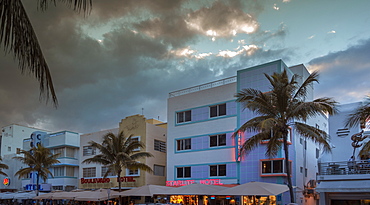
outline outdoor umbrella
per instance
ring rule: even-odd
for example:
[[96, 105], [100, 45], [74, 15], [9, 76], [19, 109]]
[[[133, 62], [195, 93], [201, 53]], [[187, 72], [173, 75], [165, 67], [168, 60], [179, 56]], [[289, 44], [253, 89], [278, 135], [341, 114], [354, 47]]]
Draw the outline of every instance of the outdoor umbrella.
[[92, 191], [74, 192], [72, 192], [78, 194], [74, 198], [75, 201], [102, 201], [107, 200], [111, 198], [116, 198], [112, 195], [116, 193], [116, 191], [113, 191], [109, 189], [98, 189], [100, 190]]
[[[15, 193], [14, 198], [17, 199], [31, 199], [35, 197], [36, 197], [36, 193], [34, 192], [21, 192], [19, 193]], [[40, 192], [39, 194], [41, 194]]]
[[276, 195], [280, 194], [289, 190], [288, 186], [287, 185], [271, 183], [259, 182], [251, 182], [247, 183], [230, 188], [225, 189], [215, 193], [212, 194], [217, 195], [238, 195], [251, 196], [256, 195], [263, 196]]
[[226, 187], [215, 185], [197, 184], [189, 184], [191, 185], [181, 186], [181, 187], [170, 190], [166, 193], [169, 195], [212, 195], [216, 192], [226, 189], [228, 188]]
[[176, 189], [176, 188], [164, 186], [156, 185], [147, 185], [121, 192], [116, 192], [113, 194], [111, 195], [116, 197], [119, 196], [145, 196], [162, 195], [166, 195], [169, 190]]
[[16, 194], [11, 192], [7, 192], [5, 193], [1, 193], [0, 195], [0, 199], [13, 199], [15, 195]]

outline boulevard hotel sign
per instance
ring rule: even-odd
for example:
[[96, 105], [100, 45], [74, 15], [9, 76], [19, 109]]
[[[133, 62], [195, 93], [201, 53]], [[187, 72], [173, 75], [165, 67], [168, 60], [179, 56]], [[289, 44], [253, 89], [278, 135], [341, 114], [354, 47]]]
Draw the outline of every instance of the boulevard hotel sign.
[[[118, 186], [118, 181], [117, 177], [113, 177], [115, 178], [80, 178], [80, 188], [109, 188]], [[136, 182], [136, 180], [131, 176], [127, 176], [125, 177], [120, 177], [120, 181], [123, 182]]]

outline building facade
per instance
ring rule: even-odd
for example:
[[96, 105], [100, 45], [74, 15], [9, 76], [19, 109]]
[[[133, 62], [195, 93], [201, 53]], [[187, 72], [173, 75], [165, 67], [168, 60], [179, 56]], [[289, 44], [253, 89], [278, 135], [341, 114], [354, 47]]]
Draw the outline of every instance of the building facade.
[[[121, 120], [118, 128], [107, 130], [81, 135], [80, 157], [81, 162], [86, 159], [98, 154], [98, 150], [93, 149], [89, 144], [90, 141], [94, 141], [100, 143], [102, 142], [102, 137], [109, 132], [116, 134], [122, 131], [124, 132], [126, 136], [132, 135], [132, 139], [137, 139], [145, 144], [145, 148], [137, 151], [143, 151], [151, 153], [154, 157], [139, 160], [153, 169], [154, 173], [150, 173], [139, 170], [131, 170], [127, 169], [123, 171], [121, 175], [122, 189], [124, 190], [149, 184], [160, 185], [165, 185], [166, 175], [166, 138], [167, 136], [166, 123], [153, 119], [147, 119], [142, 115], [133, 115]], [[81, 164], [80, 166], [80, 173], [79, 188], [84, 189], [110, 188], [114, 189], [118, 188], [117, 176], [113, 173], [106, 178], [103, 178], [107, 168], [99, 164]]]
[[[361, 128], [360, 125], [353, 127], [345, 127], [345, 121], [349, 114], [354, 112], [356, 108], [362, 104], [362, 102], [357, 102], [339, 106], [339, 113], [329, 118], [332, 149], [332, 153], [326, 153], [320, 157], [319, 168], [319, 172], [317, 178], [318, 185], [315, 190], [320, 194], [320, 204], [329, 204], [333, 205], [342, 204], [369, 204], [370, 200], [370, 166], [369, 155], [365, 156], [359, 156], [359, 152], [363, 145], [369, 141], [370, 136], [369, 123], [365, 128]], [[357, 142], [353, 141], [355, 136], [365, 138]], [[362, 145], [355, 149], [352, 145], [357, 145]], [[352, 161], [351, 156], [355, 156]]]
[[[286, 172], [283, 165], [284, 153], [282, 148], [274, 159], [268, 159], [265, 155], [266, 145], [262, 144], [249, 154], [241, 156], [238, 148], [251, 134], [246, 133], [235, 138], [230, 138], [235, 130], [245, 122], [255, 116], [251, 111], [242, 108], [240, 104], [236, 103], [234, 95], [244, 88], [252, 88], [267, 92], [271, 89], [264, 73], [271, 75], [275, 72], [281, 72], [286, 69], [289, 75], [297, 74], [302, 76], [302, 82], [309, 74], [306, 68], [302, 65], [287, 67], [282, 60], [276, 61], [238, 71], [237, 76], [177, 91], [170, 93], [168, 101], [168, 129], [167, 186], [176, 186], [194, 183], [215, 184], [242, 184], [253, 181], [257, 181], [286, 184]], [[307, 141], [295, 133], [293, 128], [290, 134], [290, 142], [289, 149], [292, 168], [292, 178], [293, 184], [296, 188], [295, 196], [297, 204], [316, 204], [316, 198], [303, 195], [308, 183], [316, 179], [318, 157], [321, 152], [320, 147], [311, 141]], [[318, 126], [322, 129], [328, 131], [327, 117], [323, 115], [306, 122], [313, 126]], [[289, 192], [276, 197], [276, 204], [284, 204], [289, 202]], [[313, 100], [313, 90], [309, 90], [308, 100]], [[265, 167], [272, 167], [270, 170]]]

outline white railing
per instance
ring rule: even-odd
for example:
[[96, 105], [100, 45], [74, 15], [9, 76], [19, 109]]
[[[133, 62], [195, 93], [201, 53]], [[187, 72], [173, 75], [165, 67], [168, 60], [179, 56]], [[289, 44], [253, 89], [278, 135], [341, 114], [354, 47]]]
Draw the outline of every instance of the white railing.
[[184, 95], [190, 93], [197, 92], [203, 90], [205, 90], [211, 88], [236, 82], [237, 81], [237, 77], [235, 76], [219, 80], [204, 84], [188, 88], [176, 91], [170, 92], [169, 94], [169, 98]]

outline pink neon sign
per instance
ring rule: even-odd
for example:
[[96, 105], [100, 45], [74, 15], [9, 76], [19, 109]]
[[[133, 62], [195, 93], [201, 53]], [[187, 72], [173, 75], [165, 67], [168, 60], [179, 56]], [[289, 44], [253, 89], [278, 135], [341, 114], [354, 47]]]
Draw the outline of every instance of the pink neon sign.
[[[174, 181], [166, 181], [166, 186], [184, 186], [196, 183], [196, 181], [194, 180], [176, 180]], [[203, 180], [199, 180], [199, 184], [214, 185], [223, 185], [223, 182], [222, 184], [221, 179], [205, 179]]]

